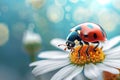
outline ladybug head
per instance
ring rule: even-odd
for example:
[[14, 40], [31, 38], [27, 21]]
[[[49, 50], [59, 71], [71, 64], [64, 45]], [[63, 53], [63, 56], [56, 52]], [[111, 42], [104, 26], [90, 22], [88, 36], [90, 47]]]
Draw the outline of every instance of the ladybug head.
[[75, 43], [71, 41], [67, 41], [66, 44], [68, 49], [70, 49], [75, 46]]
[[103, 32], [99, 30], [94, 30], [96, 31], [91, 31], [87, 33], [83, 34], [85, 33], [82, 33], [80, 34], [83, 41], [90, 42], [94, 42], [99, 41], [104, 42], [106, 39], [106, 34]]

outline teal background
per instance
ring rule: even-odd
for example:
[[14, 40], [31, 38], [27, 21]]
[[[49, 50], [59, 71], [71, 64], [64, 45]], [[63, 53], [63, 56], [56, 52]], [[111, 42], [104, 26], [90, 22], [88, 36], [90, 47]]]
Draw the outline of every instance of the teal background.
[[[41, 49], [36, 55], [41, 51], [57, 49], [49, 44], [50, 40], [54, 38], [60, 38], [65, 39], [69, 32], [69, 31], [72, 27], [77, 25], [83, 22], [92, 22], [100, 24], [105, 30], [107, 34], [108, 39], [109, 39], [118, 35], [120, 35], [120, 10], [120, 6], [116, 7], [114, 1], [119, 2], [120, 2], [119, 0], [109, 0], [110, 2], [105, 4], [101, 4], [96, 0], [39, 0], [41, 1], [45, 1], [44, 4], [40, 3], [41, 7], [39, 8], [32, 6], [32, 3], [28, 3], [24, 0], [0, 0], [0, 23], [5, 23], [8, 27], [9, 34], [8, 39], [5, 44], [1, 45], [0, 46], [0, 80], [33, 80], [30, 73], [29, 62], [30, 64], [29, 54], [24, 50], [22, 40], [24, 31], [28, 29], [29, 26], [35, 26], [34, 31], [39, 34], [41, 35], [42, 41], [42, 45]], [[52, 16], [53, 13], [57, 13], [53, 16], [57, 15], [57, 18], [52, 20], [47, 16]], [[85, 13], [83, 14], [78, 14], [81, 12], [77, 11], [79, 12], [76, 11], [78, 8], [82, 8], [81, 13]], [[78, 16], [78, 18], [74, 17], [75, 11]], [[4, 35], [4, 33], [0, 33], [0, 35]], [[50, 8], [52, 7], [50, 6], [56, 6], [54, 7]], [[0, 36], [0, 42], [1, 40], [2, 36], [1, 38]], [[36, 60], [38, 59], [36, 56]], [[105, 19], [109, 18], [108, 19], [108, 20]], [[105, 13], [104, 11], [105, 8]], [[103, 14], [102, 12], [103, 9]], [[107, 14], [109, 13], [110, 15]]]

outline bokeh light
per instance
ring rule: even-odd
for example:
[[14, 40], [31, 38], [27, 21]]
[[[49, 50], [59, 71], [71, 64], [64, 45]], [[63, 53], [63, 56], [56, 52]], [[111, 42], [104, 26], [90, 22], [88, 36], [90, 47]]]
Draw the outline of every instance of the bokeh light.
[[49, 6], [47, 10], [47, 16], [50, 21], [56, 23], [61, 21], [62, 19], [63, 21], [64, 16], [64, 12], [63, 8], [58, 6], [52, 5], [53, 6]]
[[44, 5], [45, 1], [45, 0], [26, 0], [26, 4], [29, 6], [30, 5], [33, 7], [31, 8], [38, 9], [40, 8]]
[[111, 2], [111, 0], [97, 0], [99, 4], [105, 5]]
[[[39, 13], [34, 13], [33, 16], [33, 18], [37, 25], [41, 26], [42, 27], [46, 27], [47, 25], [48, 24], [46, 19], [38, 14]], [[39, 26], [39, 28], [40, 28], [40, 27]]]
[[55, 0], [55, 4], [58, 6], [64, 6], [67, 2], [67, 0]]
[[83, 22], [87, 22], [91, 16], [92, 14], [92, 13], [89, 9], [82, 7], [77, 7], [74, 12], [73, 15], [73, 20], [78, 23]]
[[[101, 25], [103, 25], [103, 26], [107, 31], [111, 31], [115, 30], [115, 29], [117, 26], [120, 20], [120, 17], [115, 11], [111, 10], [104, 9], [100, 11], [98, 15], [98, 18]], [[111, 14], [112, 14], [112, 15], [111, 16]]]
[[71, 5], [70, 7], [69, 5], [65, 7], [65, 10], [68, 12], [72, 11], [71, 10]]
[[113, 7], [117, 9], [118, 10], [120, 10], [120, 0], [112, 0]]
[[16, 39], [20, 39], [22, 37], [24, 30], [25, 32], [26, 26], [24, 22], [16, 22], [16, 23], [12, 25], [12, 31], [13, 35]]
[[69, 13], [65, 15], [65, 17], [68, 21], [69, 20], [71, 19], [71, 15]]
[[71, 3], [76, 3], [80, 0], [70, 0]]
[[0, 46], [4, 45], [8, 40], [9, 38], [9, 33], [8, 26], [4, 23], [0, 23]]
[[19, 11], [19, 13], [18, 13], [21, 19], [27, 19], [29, 14], [29, 12], [24, 9], [24, 10]]

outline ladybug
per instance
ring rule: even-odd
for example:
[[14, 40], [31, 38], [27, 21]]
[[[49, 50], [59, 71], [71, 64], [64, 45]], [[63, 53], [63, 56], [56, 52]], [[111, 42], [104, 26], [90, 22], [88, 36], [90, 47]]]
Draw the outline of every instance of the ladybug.
[[75, 40], [78, 40], [80, 45], [81, 45], [81, 48], [79, 49], [79, 53], [82, 48], [84, 43], [85, 44], [88, 45], [88, 46], [86, 50], [86, 55], [89, 56], [88, 51], [90, 42], [91, 43], [96, 43], [97, 44], [94, 48], [93, 50], [96, 51], [96, 49], [99, 45], [100, 42], [103, 42], [107, 40], [107, 38], [105, 37], [107, 37], [105, 32], [103, 28], [98, 24], [93, 23], [89, 22], [85, 22], [87, 23], [83, 23], [76, 26], [72, 28], [70, 33], [68, 35], [66, 40], [66, 44], [68, 49], [73, 49], [73, 48], [75, 45]]

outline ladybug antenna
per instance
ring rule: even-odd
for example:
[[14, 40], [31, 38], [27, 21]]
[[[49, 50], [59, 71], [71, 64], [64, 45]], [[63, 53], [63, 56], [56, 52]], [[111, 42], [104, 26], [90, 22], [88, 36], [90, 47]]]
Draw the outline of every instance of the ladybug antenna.
[[66, 46], [64, 49], [66, 52], [67, 46], [66, 44], [60, 44], [57, 46]]
[[67, 47], [65, 47], [64, 49], [66, 52]]
[[57, 46], [66, 46], [66, 44], [60, 44]]

